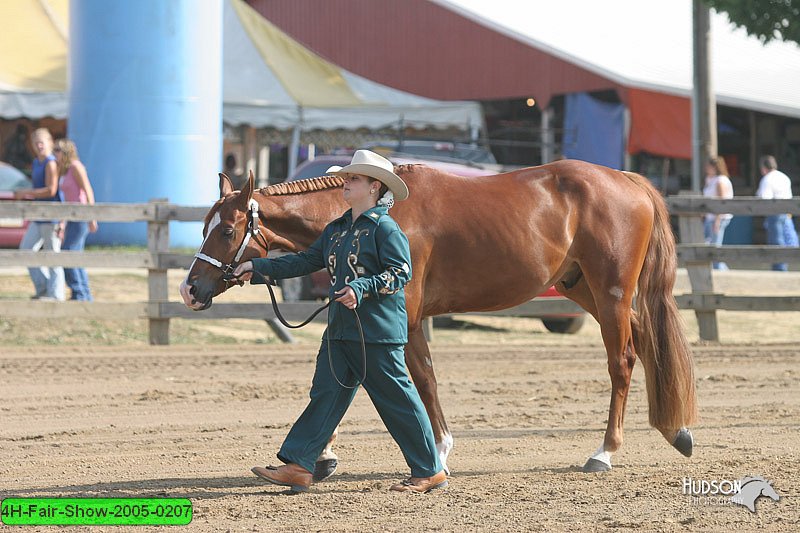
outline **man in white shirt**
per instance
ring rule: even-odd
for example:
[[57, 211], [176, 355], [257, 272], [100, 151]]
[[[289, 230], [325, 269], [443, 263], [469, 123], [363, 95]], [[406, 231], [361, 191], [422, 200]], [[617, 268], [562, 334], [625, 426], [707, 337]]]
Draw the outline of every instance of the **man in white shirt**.
[[[762, 176], [756, 195], [764, 199], [792, 199], [791, 180], [787, 175], [777, 169], [776, 159], [771, 154], [760, 157], [760, 169]], [[766, 216], [765, 227], [767, 231], [767, 244], [791, 247], [798, 247], [798, 238], [791, 215], [785, 214]], [[789, 266], [785, 263], [777, 263], [772, 266], [773, 270], [782, 271], [787, 271]]]

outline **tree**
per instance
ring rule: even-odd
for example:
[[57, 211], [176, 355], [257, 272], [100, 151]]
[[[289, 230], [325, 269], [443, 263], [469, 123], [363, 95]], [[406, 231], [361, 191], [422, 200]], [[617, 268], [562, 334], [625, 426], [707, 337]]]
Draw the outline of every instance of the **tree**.
[[790, 41], [800, 45], [800, 0], [703, 0], [704, 3], [718, 12], [727, 14], [730, 21], [738, 27], [743, 27], [749, 35], [756, 36], [765, 44], [773, 40]]

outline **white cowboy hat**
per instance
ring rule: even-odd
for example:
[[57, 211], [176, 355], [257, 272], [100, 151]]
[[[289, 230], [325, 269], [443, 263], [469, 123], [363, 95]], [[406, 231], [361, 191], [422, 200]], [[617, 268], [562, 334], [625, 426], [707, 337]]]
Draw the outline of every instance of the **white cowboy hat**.
[[334, 174], [342, 169], [342, 167], [338, 165], [332, 165], [326, 170], [326, 174]]
[[404, 181], [393, 172], [393, 164], [389, 161], [378, 154], [368, 150], [357, 150], [354, 155], [350, 164], [333, 173], [338, 175], [347, 174], [356, 174], [368, 176], [378, 180], [387, 186], [389, 190], [393, 193], [394, 199], [398, 201], [407, 199], [409, 195], [408, 189]]

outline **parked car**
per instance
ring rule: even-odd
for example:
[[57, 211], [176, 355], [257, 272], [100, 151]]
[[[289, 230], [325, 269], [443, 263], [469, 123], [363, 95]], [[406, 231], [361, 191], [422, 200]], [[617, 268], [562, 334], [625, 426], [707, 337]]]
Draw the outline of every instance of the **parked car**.
[[[0, 162], [0, 201], [10, 200], [14, 200], [14, 191], [19, 189], [28, 188], [32, 185], [23, 172], [8, 164]], [[21, 241], [27, 228], [27, 222], [20, 218], [12, 217], [4, 217], [0, 216], [0, 248], [18, 248]]]
[[432, 161], [452, 162], [464, 165], [483, 164], [497, 165], [497, 161], [490, 150], [473, 144], [423, 140], [411, 140], [401, 141], [391, 140], [389, 141], [376, 141], [365, 144], [363, 148], [369, 149], [387, 157], [396, 156], [412, 157]]
[[[455, 162], [451, 162], [428, 160], [406, 156], [391, 156], [387, 157], [395, 164], [425, 164], [453, 174], [469, 177], [489, 175], [497, 173], [494, 169], [489, 169], [478, 166], [469, 166]], [[353, 154], [343, 155], [321, 155], [312, 160], [308, 160], [298, 165], [293, 175], [285, 181], [292, 181], [325, 175], [327, 169], [333, 166], [344, 166], [350, 163]]]
[[[306, 276], [277, 281], [282, 290], [284, 301], [314, 300], [327, 298], [330, 285], [330, 275], [323, 269]], [[321, 155], [312, 160], [306, 161], [298, 166], [295, 172], [287, 181], [311, 178], [325, 175], [328, 168], [335, 165], [340, 167], [350, 164], [351, 155]], [[447, 172], [468, 177], [474, 177], [495, 174], [492, 170], [450, 162], [421, 160], [405, 157], [397, 157], [391, 156], [390, 160], [396, 164], [405, 164], [420, 163], [435, 167]], [[547, 330], [556, 333], [566, 333], [571, 334], [579, 331], [585, 321], [585, 312], [540, 317]], [[556, 297], [561, 296], [553, 286], [539, 296], [542, 297]]]

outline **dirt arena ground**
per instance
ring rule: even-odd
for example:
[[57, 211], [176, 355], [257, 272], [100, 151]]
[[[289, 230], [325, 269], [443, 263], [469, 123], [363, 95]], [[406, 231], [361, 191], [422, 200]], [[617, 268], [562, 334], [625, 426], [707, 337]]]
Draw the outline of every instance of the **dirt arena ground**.
[[[440, 397], [455, 439], [449, 488], [427, 495], [391, 494], [387, 487], [408, 474], [401, 455], [362, 390], [343, 421], [338, 447], [340, 472], [305, 495], [289, 496], [250, 475], [250, 466], [276, 462], [274, 455], [290, 425], [306, 403], [320, 328], [302, 334], [299, 345], [278, 345], [255, 321], [175, 322], [172, 347], [147, 347], [142, 324], [0, 320], [0, 443], [0, 497], [166, 496], [191, 498], [195, 517], [187, 531], [594, 531], [638, 529], [648, 531], [797, 531], [800, 526], [800, 438], [800, 313], [720, 313], [722, 345], [696, 343], [696, 324], [687, 312], [687, 330], [694, 346], [701, 421], [694, 429], [696, 444], [694, 457], [685, 459], [647, 425], [646, 393], [640, 364], [636, 366], [626, 419], [626, 441], [608, 474], [583, 474], [579, 468], [600, 443], [607, 415], [610, 388], [598, 325], [589, 323], [575, 336], [548, 335], [534, 319], [463, 318], [451, 329], [439, 330], [432, 351], [440, 384]], [[759, 498], [755, 513], [720, 498], [697, 500], [683, 493], [683, 480], [738, 480], [749, 474], [770, 479], [781, 500]], [[718, 285], [729, 294], [758, 285], [761, 293], [793, 294], [800, 290], [800, 275], [722, 273]], [[111, 299], [125, 286], [141, 283], [133, 276], [93, 276], [97, 297]], [[21, 297], [28, 289], [23, 275], [0, 276], [0, 300]]]

